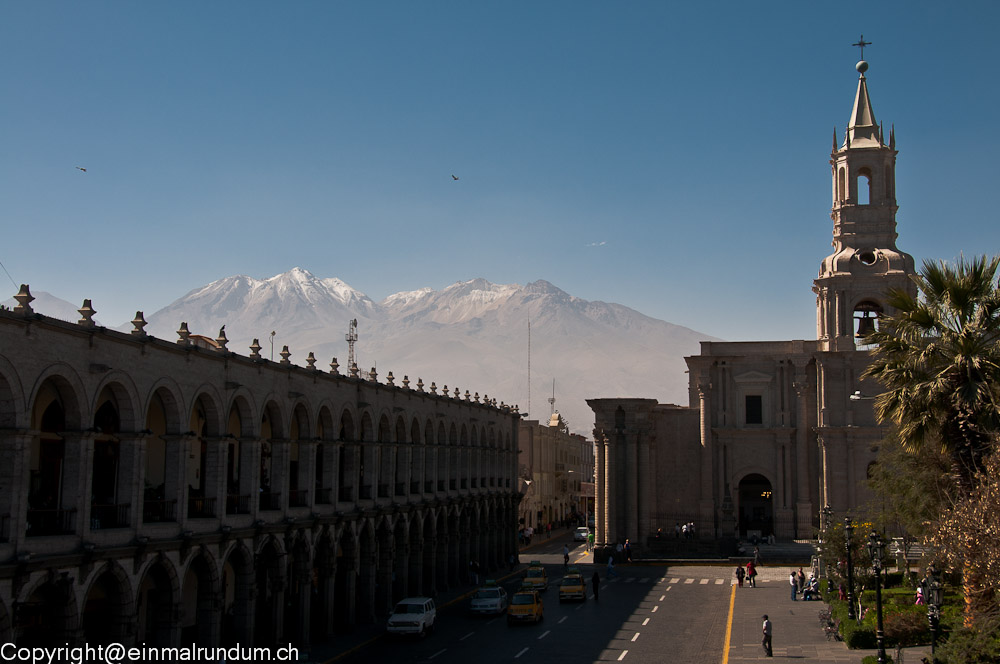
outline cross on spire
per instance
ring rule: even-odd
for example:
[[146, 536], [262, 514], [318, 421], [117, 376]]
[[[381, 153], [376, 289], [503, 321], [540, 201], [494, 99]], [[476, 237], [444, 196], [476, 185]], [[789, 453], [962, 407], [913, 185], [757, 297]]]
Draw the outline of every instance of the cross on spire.
[[858, 42], [851, 45], [856, 46], [861, 49], [861, 60], [864, 60], [864, 54], [863, 56], [864, 47], [873, 44], [870, 42], [866, 42], [863, 38], [863, 33]]

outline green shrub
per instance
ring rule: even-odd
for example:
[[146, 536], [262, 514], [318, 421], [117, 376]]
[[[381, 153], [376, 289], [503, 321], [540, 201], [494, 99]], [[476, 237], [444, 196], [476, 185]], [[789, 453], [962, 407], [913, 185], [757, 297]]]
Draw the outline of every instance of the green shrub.
[[[862, 659], [862, 664], [878, 664], [878, 660], [876, 655], [867, 655]], [[890, 656], [887, 652], [886, 657], [886, 661], [888, 664], [892, 664], [894, 661], [891, 655]]]
[[944, 645], [939, 646], [936, 653], [936, 661], [952, 664], [996, 664], [1000, 659], [1000, 617], [993, 616], [980, 619], [972, 628], [958, 627], [953, 631]]
[[[888, 645], [899, 645], [905, 647], [921, 644], [928, 643], [930, 639], [930, 630], [925, 611], [904, 610], [885, 614], [883, 620], [885, 637]], [[917, 606], [916, 609], [923, 609], [924, 607]]]

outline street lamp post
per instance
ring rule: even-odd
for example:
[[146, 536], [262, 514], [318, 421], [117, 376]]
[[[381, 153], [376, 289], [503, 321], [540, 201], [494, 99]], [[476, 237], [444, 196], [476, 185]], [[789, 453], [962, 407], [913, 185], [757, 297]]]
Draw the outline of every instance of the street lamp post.
[[940, 609], [943, 599], [943, 589], [940, 579], [940, 575], [933, 563], [927, 569], [930, 579], [927, 592], [928, 610], [928, 620], [931, 631], [932, 643], [932, 656], [936, 649], [936, 645], [940, 616]]
[[820, 515], [820, 531], [819, 535], [820, 539], [819, 576], [825, 578], [825, 570], [823, 560], [827, 552], [826, 547], [829, 540], [828, 531], [832, 521], [832, 516], [833, 510], [828, 504], [822, 508]]
[[851, 556], [852, 540], [852, 536], [854, 527], [850, 516], [846, 516], [844, 521], [845, 525], [846, 560], [847, 564], [847, 588], [848, 618], [857, 620], [857, 616], [854, 606], [853, 577], [853, 565]]
[[876, 583], [876, 616], [877, 662], [881, 664], [885, 664], [887, 660], [884, 644], [883, 617], [881, 595], [881, 575], [884, 552], [884, 544], [877, 532], [873, 532], [869, 535], [868, 548]]

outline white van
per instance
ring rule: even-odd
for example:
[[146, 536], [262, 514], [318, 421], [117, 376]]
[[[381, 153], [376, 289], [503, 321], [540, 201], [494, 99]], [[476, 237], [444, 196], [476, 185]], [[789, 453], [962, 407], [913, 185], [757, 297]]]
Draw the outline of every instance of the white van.
[[397, 603], [387, 622], [387, 631], [391, 634], [416, 634], [422, 636], [433, 631], [436, 617], [436, 607], [433, 598], [421, 597], [403, 599]]

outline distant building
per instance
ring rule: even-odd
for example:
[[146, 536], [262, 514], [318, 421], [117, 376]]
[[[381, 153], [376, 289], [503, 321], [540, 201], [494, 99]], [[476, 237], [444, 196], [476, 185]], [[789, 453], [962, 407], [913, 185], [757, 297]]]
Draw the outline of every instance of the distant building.
[[520, 423], [518, 437], [518, 472], [523, 495], [519, 510], [521, 526], [537, 529], [549, 523], [558, 524], [572, 518], [585, 520], [588, 508], [586, 484], [593, 481], [594, 463], [594, 444], [581, 435], [569, 433], [562, 417], [556, 411], [545, 425], [535, 420], [525, 420]]
[[[740, 342], [702, 342], [702, 354], [686, 358], [689, 369], [689, 403], [686, 407], [660, 404], [652, 399], [588, 399], [595, 414], [597, 537], [603, 543], [629, 538], [642, 543], [659, 528], [672, 533], [676, 523], [695, 522], [698, 537], [765, 536], [811, 538], [824, 505], [840, 513], [862, 505], [870, 496], [865, 482], [884, 430], [876, 422], [868, 396], [879, 390], [859, 378], [870, 360], [860, 335], [878, 323], [878, 314], [891, 313], [885, 299], [889, 288], [913, 290], [913, 258], [896, 248], [895, 137], [876, 122], [865, 79], [866, 62], [857, 66], [860, 76], [849, 126], [840, 145], [835, 134], [831, 157], [833, 253], [823, 260], [813, 286], [817, 301], [817, 339], [813, 341]], [[758, 259], [781, 261], [779, 253]]]

